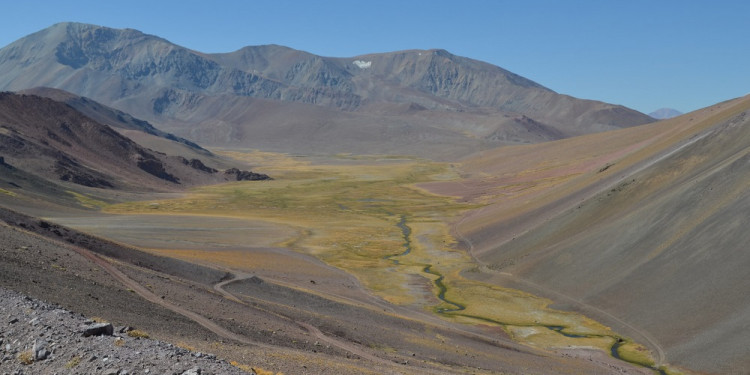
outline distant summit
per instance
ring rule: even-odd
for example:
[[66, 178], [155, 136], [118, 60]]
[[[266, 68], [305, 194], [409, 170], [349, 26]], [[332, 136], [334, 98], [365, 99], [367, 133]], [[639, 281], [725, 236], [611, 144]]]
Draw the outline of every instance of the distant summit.
[[379, 153], [406, 154], [440, 158], [456, 157], [503, 145], [535, 143], [649, 123], [652, 118], [626, 107], [559, 94], [537, 83], [491, 64], [452, 54], [442, 49], [400, 51], [338, 58], [324, 57], [278, 45], [250, 46], [230, 53], [208, 54], [188, 49], [161, 38], [130, 29], [117, 29], [78, 23], [60, 23], [20, 39], [0, 50], [0, 90], [17, 91], [40, 86], [61, 89], [96, 101], [149, 122], [160, 130], [210, 146], [246, 147], [285, 152], [338, 153]]
[[683, 114], [683, 113], [674, 109], [668, 108], [662, 108], [657, 110], [650, 113], [649, 112], [649, 116], [653, 117], [653, 118], [661, 120], [676, 117]]

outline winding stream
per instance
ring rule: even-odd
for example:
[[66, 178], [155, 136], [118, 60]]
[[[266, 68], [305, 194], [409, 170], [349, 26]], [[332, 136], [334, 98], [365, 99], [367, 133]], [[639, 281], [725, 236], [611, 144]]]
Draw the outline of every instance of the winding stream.
[[[569, 338], [595, 338], [606, 337], [601, 335], [593, 335], [570, 333], [564, 331], [568, 327], [557, 325], [531, 324], [525, 325], [511, 324], [483, 317], [466, 314], [456, 314], [466, 309], [466, 306], [450, 300], [446, 298], [447, 287], [443, 281], [445, 276], [436, 271], [432, 270], [432, 264], [421, 264], [423, 273], [438, 277], [433, 282], [438, 289], [437, 298], [443, 303], [447, 305], [454, 306], [449, 308], [441, 307], [437, 307], [433, 310], [440, 314], [451, 315], [458, 315], [490, 323], [501, 326], [507, 329], [508, 326], [543, 327]], [[404, 251], [400, 253], [386, 256], [382, 259], [390, 260], [394, 265], [401, 265], [400, 261], [394, 258], [401, 257], [410, 254], [412, 250], [411, 229], [407, 224], [407, 220], [405, 215], [401, 215], [399, 221], [396, 225], [402, 232]], [[660, 375], [669, 375], [664, 369], [629, 360], [621, 357], [618, 351], [622, 345], [628, 342], [618, 336], [606, 336], [613, 338], [613, 343], [610, 349], [610, 354], [613, 358], [641, 367], [649, 369]]]
[[392, 259], [392, 258], [404, 256], [409, 254], [412, 250], [411, 243], [411, 228], [406, 225], [406, 216], [401, 214], [400, 219], [396, 226], [401, 230], [404, 241], [403, 245], [405, 250], [401, 253], [387, 256], [383, 259], [391, 260], [395, 265], [400, 265], [399, 259]]

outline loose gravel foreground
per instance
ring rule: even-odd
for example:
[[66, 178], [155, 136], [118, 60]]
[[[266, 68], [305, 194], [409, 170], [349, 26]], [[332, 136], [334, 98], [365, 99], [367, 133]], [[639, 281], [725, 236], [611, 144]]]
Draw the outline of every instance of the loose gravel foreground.
[[128, 327], [116, 327], [98, 323], [93, 320], [53, 305], [30, 298], [15, 292], [0, 288], [0, 374], [108, 374], [113, 375], [136, 374], [176, 374], [180, 375], [209, 374], [248, 374], [240, 369], [210, 354], [195, 352], [166, 343], [142, 337], [144, 333]]

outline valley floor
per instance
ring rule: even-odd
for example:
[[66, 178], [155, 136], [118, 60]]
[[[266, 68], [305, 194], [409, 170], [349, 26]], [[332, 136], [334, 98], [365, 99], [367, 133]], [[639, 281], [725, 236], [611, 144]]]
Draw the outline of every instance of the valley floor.
[[[51, 221], [146, 250], [152, 254], [184, 260], [224, 272], [229, 275], [210, 282], [204, 279], [182, 291], [164, 292], [176, 286], [156, 274], [122, 263], [115, 263], [133, 282], [126, 288], [217, 335], [234, 342], [264, 347], [269, 350], [274, 346], [290, 347], [291, 357], [302, 355], [299, 350], [363, 359], [386, 367], [407, 364], [430, 372], [497, 371], [515, 373], [536, 363], [543, 374], [554, 368], [556, 373], [578, 373], [591, 364], [604, 374], [614, 369], [631, 373], [653, 373], [650, 367], [663, 362], [634, 340], [580, 314], [548, 308], [552, 301], [475, 279], [472, 274], [485, 272], [455, 241], [452, 225], [462, 213], [479, 207], [432, 194], [416, 187], [416, 183], [456, 179], [456, 172], [448, 165], [416, 159], [349, 158], [299, 160], [276, 154], [254, 153], [231, 155], [268, 166], [262, 171], [276, 176], [274, 181], [228, 184], [197, 189], [179, 198], [151, 196], [149, 200], [100, 206], [107, 214], [57, 215]], [[221, 308], [202, 312], [217, 318], [202, 321], [184, 310], [196, 305], [196, 291], [222, 297]], [[242, 310], [253, 309], [276, 323], [278, 329], [253, 332]], [[233, 326], [232, 334], [213, 326]], [[241, 344], [229, 352], [241, 352]], [[305, 364], [309, 359], [291, 359]], [[233, 319], [228, 311], [238, 311]], [[504, 358], [497, 361], [498, 350]]]

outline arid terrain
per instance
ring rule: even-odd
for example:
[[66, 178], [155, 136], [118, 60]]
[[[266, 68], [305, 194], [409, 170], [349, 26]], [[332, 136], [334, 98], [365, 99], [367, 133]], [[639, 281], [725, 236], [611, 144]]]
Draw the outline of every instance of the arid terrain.
[[[264, 374], [746, 374], [749, 367], [750, 280], [747, 276], [750, 199], [750, 97], [741, 97], [660, 122], [625, 107], [567, 97], [500, 68], [438, 50], [418, 50], [330, 59], [278, 46], [249, 47], [227, 54], [202, 54], [139, 32], [68, 23], [40, 31], [0, 50], [0, 86], [24, 91], [0, 93], [0, 286], [118, 326], [129, 326], [190, 353], [212, 353], [238, 370]], [[22, 342], [16, 339], [13, 353], [1, 357], [31, 371], [63, 371], [73, 358], [21, 363]]]

